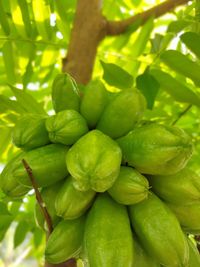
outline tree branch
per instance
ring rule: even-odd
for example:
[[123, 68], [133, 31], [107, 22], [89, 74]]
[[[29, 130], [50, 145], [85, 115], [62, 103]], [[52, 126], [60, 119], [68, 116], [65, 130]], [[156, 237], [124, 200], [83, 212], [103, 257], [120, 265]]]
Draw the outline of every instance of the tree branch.
[[36, 198], [38, 203], [40, 207], [44, 217], [47, 224], [48, 230], [47, 236], [49, 236], [53, 230], [52, 221], [50, 216], [46, 208], [46, 206], [38, 189], [38, 187], [31, 168], [25, 160], [26, 159], [22, 159], [22, 162], [27, 173], [30, 179], [32, 185], [35, 192]]
[[133, 16], [127, 19], [119, 21], [107, 21], [107, 35], [109, 36], [113, 36], [122, 34], [126, 32], [131, 25], [138, 21], [140, 22], [140, 26], [144, 24], [150, 17], [154, 17], [156, 18], [161, 16], [178, 6], [181, 5], [185, 4], [191, 0], [168, 0], [148, 10]]

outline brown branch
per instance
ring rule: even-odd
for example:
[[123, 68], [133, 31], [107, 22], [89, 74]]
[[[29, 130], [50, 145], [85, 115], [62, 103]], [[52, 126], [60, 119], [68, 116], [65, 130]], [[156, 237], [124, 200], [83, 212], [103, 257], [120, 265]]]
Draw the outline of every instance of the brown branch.
[[70, 40], [67, 56], [63, 60], [63, 72], [68, 72], [79, 83], [86, 84], [90, 81], [96, 56], [97, 49], [100, 42], [106, 35], [106, 21], [101, 12], [102, 4], [102, 0], [78, 0], [77, 3], [76, 13]]
[[22, 162], [27, 173], [30, 179], [32, 185], [35, 192], [36, 198], [38, 203], [40, 207], [44, 217], [47, 224], [48, 230], [47, 236], [49, 236], [53, 230], [52, 221], [50, 216], [46, 208], [46, 206], [38, 189], [38, 187], [31, 168], [25, 160], [26, 159], [22, 159]]
[[107, 21], [107, 35], [112, 36], [119, 35], [124, 33], [128, 30], [131, 25], [139, 21], [140, 26], [144, 24], [150, 17], [154, 17], [156, 18], [161, 16], [178, 6], [181, 5], [188, 3], [191, 0], [168, 0], [158, 5], [153, 7], [148, 10], [133, 16], [127, 19], [119, 21]]

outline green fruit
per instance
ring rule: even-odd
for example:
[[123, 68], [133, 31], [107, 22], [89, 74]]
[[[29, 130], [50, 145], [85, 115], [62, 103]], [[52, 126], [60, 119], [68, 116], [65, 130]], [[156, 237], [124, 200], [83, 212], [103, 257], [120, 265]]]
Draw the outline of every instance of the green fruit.
[[68, 109], [72, 109], [78, 111], [79, 111], [79, 107], [80, 101], [79, 91], [75, 82], [73, 78], [68, 74], [62, 73], [64, 74], [58, 74], [54, 80], [52, 87], [52, 99], [54, 110], [57, 112]]
[[59, 112], [55, 115], [50, 117], [46, 120], [46, 127], [49, 133], [49, 137], [52, 143], [59, 143], [67, 145], [71, 145], [75, 143], [80, 137], [88, 132], [88, 129], [87, 124], [85, 120], [77, 111], [73, 110], [67, 110]]
[[120, 172], [120, 173], [112, 187], [108, 190], [109, 194], [111, 195], [114, 200], [121, 204], [128, 205], [134, 204], [139, 202], [148, 197], [148, 186], [149, 188], [148, 180], [136, 170], [130, 167], [121, 167]]
[[46, 144], [50, 143], [49, 136], [48, 138], [48, 133], [45, 127], [45, 123], [46, 117], [40, 115], [32, 114], [26, 114], [21, 117], [17, 122], [14, 128], [13, 133], [13, 141], [14, 145], [23, 149], [28, 150], [46, 145]]
[[73, 187], [72, 177], [68, 177], [63, 185], [58, 192], [55, 203], [55, 206], [57, 215], [65, 219], [65, 220], [69, 220], [77, 218], [84, 214], [86, 211], [90, 206], [91, 205], [95, 195], [95, 192], [91, 190], [83, 192], [79, 191]]
[[149, 256], [144, 249], [142, 247], [139, 241], [135, 235], [134, 236], [134, 263], [132, 267], [160, 267], [160, 264], [155, 261], [156, 260], [152, 258], [150, 254]]
[[157, 124], [150, 124], [135, 129], [127, 134], [126, 136], [119, 139], [117, 141], [122, 150], [123, 158], [123, 162], [131, 166], [136, 168], [139, 172], [147, 174], [158, 175], [167, 175], [176, 173], [185, 167], [192, 154], [192, 145], [191, 141], [189, 137], [183, 130], [176, 127], [159, 125]]
[[84, 251], [88, 262], [90, 267], [132, 267], [133, 263], [133, 241], [129, 219], [126, 207], [117, 203], [111, 198], [106, 194], [100, 194], [97, 198], [90, 211], [87, 218], [86, 223], [84, 237]]
[[[28, 164], [31, 168], [33, 172], [34, 177], [39, 187], [44, 187], [49, 186], [53, 184], [67, 176], [68, 174], [65, 161], [66, 154], [68, 150], [68, 147], [61, 145], [56, 144], [52, 144], [46, 146], [29, 151], [23, 154], [23, 158]], [[22, 163], [22, 158], [17, 160], [12, 164], [14, 165], [12, 171], [11, 175], [20, 183], [31, 188], [32, 186], [30, 179]]]
[[132, 225], [142, 245], [146, 252], [154, 258], [161, 264], [167, 267], [183, 267], [187, 266], [188, 262], [188, 246], [178, 221], [174, 214], [171, 211], [159, 198], [152, 194], [147, 199], [137, 204], [130, 206], [130, 214]]
[[189, 233], [200, 234], [200, 201], [189, 205], [184, 205], [184, 202], [182, 205], [178, 205], [170, 203], [167, 203], [167, 204], [174, 213], [178, 219], [182, 227], [185, 231]]
[[199, 267], [200, 265], [200, 255], [198, 250], [194, 243], [188, 238], [187, 238], [189, 249], [189, 265], [187, 266], [192, 267]]
[[54, 264], [62, 263], [62, 262], [66, 261], [71, 258], [78, 256], [79, 253], [81, 249], [83, 238], [85, 219], [86, 218], [83, 216], [75, 220], [65, 221], [61, 221], [55, 228], [51, 234], [47, 242], [45, 253], [45, 257], [47, 262]]
[[177, 173], [173, 175], [157, 176], [151, 176], [149, 179], [151, 186], [152, 184], [152, 189], [156, 194], [167, 202], [173, 203], [176, 204], [191, 204], [200, 201], [200, 178], [196, 173], [191, 170], [187, 168], [184, 168], [184, 169]]
[[20, 160], [23, 158], [24, 154], [25, 153], [20, 153], [20, 154], [16, 156], [7, 163], [0, 176], [0, 187], [4, 193], [8, 196], [12, 198], [17, 198], [25, 195], [30, 189], [20, 184], [12, 174], [14, 167], [15, 162]]
[[104, 192], [112, 186], [118, 175], [120, 170], [121, 158], [121, 151], [117, 143], [107, 136], [97, 130], [93, 130], [88, 133], [84, 136], [79, 139], [70, 149], [68, 153], [66, 158], [67, 166], [69, 172], [73, 178], [73, 184], [77, 190], [83, 191], [87, 191], [91, 189], [97, 192]]
[[108, 99], [108, 92], [104, 86], [103, 83], [98, 80], [96, 80], [87, 86], [84, 93], [81, 103], [80, 110], [80, 112], [82, 115], [86, 120], [90, 129], [96, 128], [95, 127], [107, 103]]
[[[41, 193], [40, 191], [44, 203], [47, 210], [50, 216], [54, 227], [57, 225], [60, 220], [60, 218], [56, 215], [55, 204], [56, 197], [59, 191], [62, 187], [64, 182], [62, 181], [57, 182], [57, 183], [47, 187], [43, 188], [42, 187]], [[36, 202], [35, 207], [35, 214], [34, 212], [36, 222], [38, 226], [47, 231], [48, 229], [45, 221], [44, 216], [38, 203], [39, 202]]]
[[144, 97], [139, 91], [135, 89], [126, 90], [116, 95], [116, 96], [106, 107], [97, 125], [97, 129], [101, 130], [104, 133], [115, 139], [120, 137], [128, 133], [140, 119], [142, 117], [143, 113], [146, 108], [146, 102]]

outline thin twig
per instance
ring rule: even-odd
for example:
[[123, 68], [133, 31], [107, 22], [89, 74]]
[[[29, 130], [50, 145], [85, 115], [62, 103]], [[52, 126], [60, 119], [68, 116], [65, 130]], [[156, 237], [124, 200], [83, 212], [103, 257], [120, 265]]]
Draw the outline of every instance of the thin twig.
[[189, 104], [186, 108], [186, 109], [183, 110], [178, 116], [175, 121], [173, 121], [172, 125], [175, 125], [187, 112], [191, 109], [192, 105], [193, 104]]
[[34, 177], [33, 172], [31, 168], [25, 160], [26, 159], [22, 159], [22, 162], [27, 173], [30, 179], [32, 185], [35, 192], [36, 198], [39, 205], [43, 214], [45, 220], [47, 224], [48, 230], [47, 236], [49, 236], [53, 230], [52, 221], [50, 216], [46, 208], [46, 206], [38, 189], [38, 186], [35, 178]]

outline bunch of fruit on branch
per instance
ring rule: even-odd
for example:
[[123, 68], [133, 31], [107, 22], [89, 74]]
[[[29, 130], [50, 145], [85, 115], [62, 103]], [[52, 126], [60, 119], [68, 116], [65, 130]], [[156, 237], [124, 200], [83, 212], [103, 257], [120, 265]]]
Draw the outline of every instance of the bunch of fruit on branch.
[[[181, 128], [149, 122], [143, 123], [141, 119], [146, 109], [146, 101], [141, 92], [134, 88], [116, 92], [109, 92], [100, 81], [91, 82], [81, 93], [74, 81], [68, 74], [59, 74], [54, 80], [52, 88], [52, 99], [55, 115], [26, 114], [19, 118], [13, 130], [13, 142], [16, 147], [21, 149], [17, 154], [5, 167], [0, 177], [0, 186], [4, 193], [14, 200], [25, 196], [32, 188], [31, 180], [22, 162], [23, 159], [30, 167], [36, 183], [52, 221], [53, 229], [48, 239], [45, 252], [46, 261], [53, 264], [64, 262], [71, 258], [82, 258], [84, 266], [95, 267], [155, 267], [159, 266], [174, 267], [200, 267], [200, 256], [191, 235], [200, 234], [200, 177], [192, 170], [186, 166], [192, 155], [193, 147], [190, 137]], [[35, 205], [35, 215], [37, 224], [46, 231], [47, 224], [38, 203]]]

